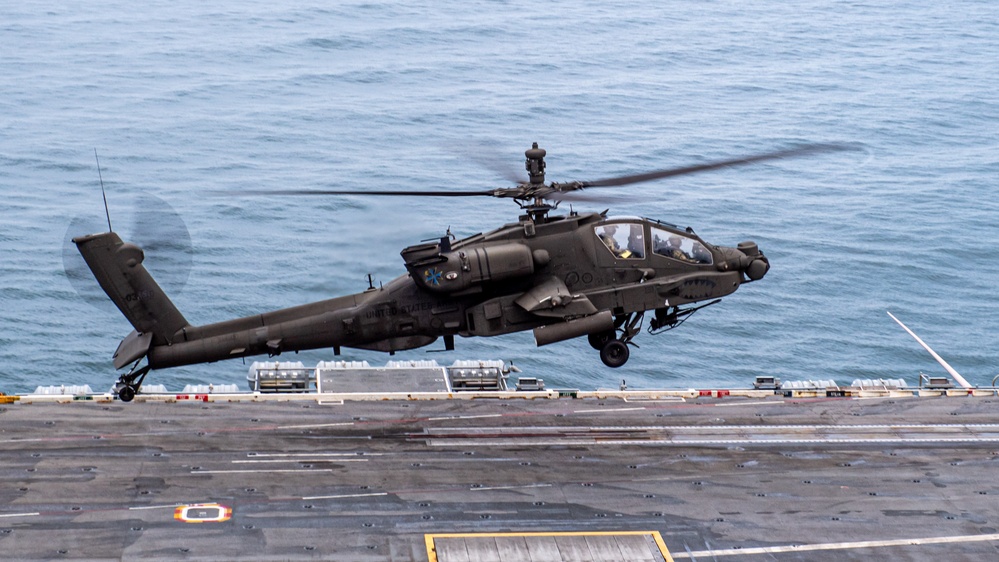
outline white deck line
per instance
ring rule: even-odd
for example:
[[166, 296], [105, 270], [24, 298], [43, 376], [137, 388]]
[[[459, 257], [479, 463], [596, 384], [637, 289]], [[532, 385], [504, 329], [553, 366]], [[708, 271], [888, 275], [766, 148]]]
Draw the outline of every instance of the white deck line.
[[381, 496], [387, 496], [388, 492], [378, 492], [374, 493], [348, 494], [319, 496], [310, 496], [301, 498], [305, 500], [340, 499]]
[[28, 517], [35, 516], [39, 516], [41, 512], [28, 512], [26, 513], [0, 514], [0, 518]]
[[999, 534], [989, 534], [985, 535], [974, 535], [886, 540], [811, 544], [717, 550], [710, 550], [672, 553], [673, 558], [685, 558], [696, 559], [701, 557], [738, 556], [831, 550], [841, 550], [906, 546], [916, 546], [940, 544], [971, 542], [999, 541]]
[[193, 475], [202, 474], [225, 474], [248, 473], [277, 473], [320, 472], [333, 472], [334, 469], [276, 469], [274, 470], [193, 470], [188, 473]]

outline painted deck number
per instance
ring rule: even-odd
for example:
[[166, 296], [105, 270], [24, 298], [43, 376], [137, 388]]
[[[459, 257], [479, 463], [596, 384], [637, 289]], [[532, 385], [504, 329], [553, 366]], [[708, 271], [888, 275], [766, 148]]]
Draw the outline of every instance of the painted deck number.
[[232, 513], [232, 509], [226, 506], [215, 504], [197, 504], [193, 505], [178, 506], [175, 510], [175, 519], [190, 523], [205, 523], [224, 522], [231, 518]]

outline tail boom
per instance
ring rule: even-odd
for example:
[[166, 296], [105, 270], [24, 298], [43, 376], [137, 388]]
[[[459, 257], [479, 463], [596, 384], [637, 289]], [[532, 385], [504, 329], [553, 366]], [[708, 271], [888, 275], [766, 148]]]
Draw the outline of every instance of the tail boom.
[[[409, 276], [397, 278], [383, 288], [294, 307], [200, 326], [191, 326], [142, 265], [144, 254], [138, 246], [123, 242], [115, 232], [108, 232], [73, 239], [100, 285], [135, 329], [120, 342], [114, 356], [115, 369], [120, 369], [146, 357], [148, 364], [144, 369], [159, 369], [264, 354], [277, 355], [283, 352], [342, 346], [385, 351], [389, 352], [426, 346], [442, 335], [429, 319], [422, 320], [427, 329], [416, 330], [419, 318], [406, 313], [396, 313], [397, 299], [417, 295], [425, 297]], [[426, 316], [438, 303], [436, 298], [419, 302]], [[460, 318], [461, 311], [453, 311], [455, 318]], [[383, 321], [390, 315], [393, 321]]]

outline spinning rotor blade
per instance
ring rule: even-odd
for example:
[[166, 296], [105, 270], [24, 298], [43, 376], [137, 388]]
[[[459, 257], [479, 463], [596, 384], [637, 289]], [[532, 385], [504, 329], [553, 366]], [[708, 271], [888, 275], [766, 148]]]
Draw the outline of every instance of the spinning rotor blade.
[[683, 175], [687, 175], [729, 167], [740, 166], [770, 160], [827, 152], [850, 150], [855, 147], [843, 144], [809, 144], [782, 150], [713, 162], [619, 177], [590, 181], [585, 181], [566, 184], [576, 189], [599, 187], [610, 187], [627, 185]]
[[[469, 159], [485, 169], [495, 173], [500, 177], [516, 185], [524, 183], [527, 178], [524, 169], [512, 166], [513, 161], [500, 155], [504, 153], [503, 146], [498, 141], [491, 139], [480, 139], [469, 142], [464, 148]], [[450, 150], [450, 146], [443, 149]]]
[[606, 192], [608, 191], [596, 192], [578, 190], [556, 191], [543, 196], [545, 199], [561, 203], [585, 203], [615, 205], [646, 202], [648, 200], [647, 196], [642, 196], [636, 193]]
[[222, 195], [252, 195], [332, 196], [347, 195], [372, 196], [395, 196], [456, 197], [487, 196], [537, 202], [542, 199], [558, 201], [565, 200], [586, 201], [587, 197], [579, 197], [573, 193], [588, 188], [621, 186], [731, 167], [751, 164], [759, 162], [826, 152], [853, 150], [859, 147], [846, 144], [806, 144], [786, 149], [719, 161], [598, 180], [543, 184], [544, 150], [539, 157], [529, 156], [529, 163], [536, 157], [542, 171], [539, 183], [518, 183], [516, 187], [471, 191], [417, 190], [410, 191], [402, 190], [263, 190], [225, 191]]
[[475, 196], [491, 196], [504, 197], [496, 194], [498, 192], [507, 190], [499, 190], [473, 191], [445, 191], [423, 190], [406, 191], [400, 190], [370, 190], [366, 191], [356, 190], [259, 190], [227, 191], [223, 194], [232, 195], [285, 195], [302, 196], [321, 195], [325, 196], [332, 195], [414, 196], [454, 197]]
[[[131, 226], [121, 233], [123, 240], [138, 244], [143, 250], [145, 256], [144, 265], [167, 293], [172, 295], [181, 292], [187, 283], [193, 264], [192, 242], [188, 228], [177, 212], [164, 200], [150, 193], [139, 192], [134, 194], [119, 197], [116, 202], [120, 202], [119, 211], [111, 214], [132, 219], [119, 221]], [[100, 310], [115, 311], [115, 306], [98, 284], [72, 239], [83, 235], [104, 232], [108, 226], [103, 220], [104, 216], [87, 214], [75, 217], [70, 222], [63, 239], [62, 254], [65, 274], [70, 284], [82, 299]]]

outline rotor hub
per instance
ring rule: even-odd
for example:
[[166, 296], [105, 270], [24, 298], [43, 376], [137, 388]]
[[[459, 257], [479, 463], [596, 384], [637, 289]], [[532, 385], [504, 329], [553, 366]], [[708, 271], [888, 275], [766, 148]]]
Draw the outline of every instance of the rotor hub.
[[533, 185], [545, 184], [545, 163], [544, 158], [546, 154], [545, 150], [539, 147], [537, 142], [534, 142], [531, 149], [525, 150], [526, 161], [525, 165], [529, 176], [529, 183]]

